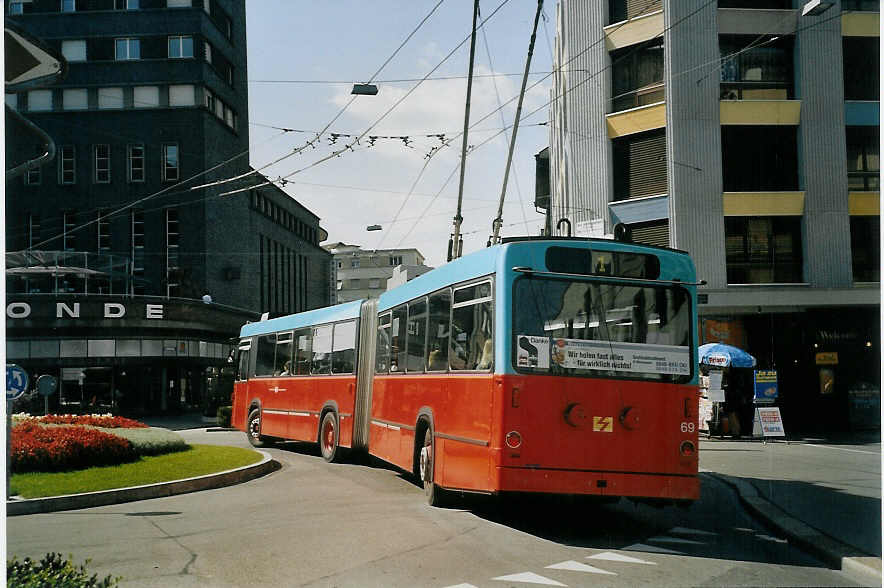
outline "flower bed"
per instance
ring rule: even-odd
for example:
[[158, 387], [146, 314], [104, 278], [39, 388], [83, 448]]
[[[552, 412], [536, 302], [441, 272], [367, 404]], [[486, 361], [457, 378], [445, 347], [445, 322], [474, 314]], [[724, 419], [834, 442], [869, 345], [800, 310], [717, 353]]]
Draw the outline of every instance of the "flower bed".
[[45, 428], [34, 422], [25, 422], [11, 429], [11, 470], [16, 473], [39, 471], [63, 471], [95, 466], [112, 465], [138, 460], [138, 455], [131, 442], [124, 438], [82, 426], [72, 426]]
[[18, 423], [26, 423], [30, 422], [44, 424], [53, 424], [82, 425], [106, 428], [149, 428], [146, 424], [130, 419], [109, 414], [100, 415], [96, 414], [88, 415], [59, 415], [53, 414], [42, 416], [33, 416], [24, 413], [13, 415], [13, 419]]

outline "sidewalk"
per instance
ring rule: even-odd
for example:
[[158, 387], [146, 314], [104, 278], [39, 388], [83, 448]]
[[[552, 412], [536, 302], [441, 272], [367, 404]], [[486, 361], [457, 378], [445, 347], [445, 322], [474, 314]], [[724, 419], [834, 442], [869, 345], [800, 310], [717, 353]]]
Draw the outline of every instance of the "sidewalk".
[[876, 432], [782, 441], [701, 439], [700, 470], [717, 476], [736, 488], [743, 503], [769, 524], [776, 527], [798, 545], [811, 551], [829, 563], [881, 578], [881, 457], [880, 432]]
[[214, 427], [217, 423], [216, 419], [202, 416], [200, 412], [194, 412], [190, 413], [185, 413], [169, 415], [149, 416], [136, 419], [152, 427], [158, 427], [176, 431], [200, 428]]

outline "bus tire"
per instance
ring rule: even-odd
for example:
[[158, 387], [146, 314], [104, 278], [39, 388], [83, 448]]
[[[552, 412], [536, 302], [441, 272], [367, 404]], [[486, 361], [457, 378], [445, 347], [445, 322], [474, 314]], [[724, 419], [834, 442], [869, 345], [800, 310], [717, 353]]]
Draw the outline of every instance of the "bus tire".
[[339, 428], [337, 422], [337, 416], [334, 411], [329, 410], [324, 415], [321, 421], [319, 433], [319, 443], [321, 454], [324, 460], [328, 462], [334, 462], [338, 453], [339, 433]]
[[266, 447], [272, 445], [271, 439], [262, 435], [261, 434], [261, 414], [260, 409], [256, 408], [249, 413], [247, 424], [247, 436], [251, 445], [255, 447]]
[[439, 507], [445, 506], [446, 492], [436, 484], [434, 475], [435, 461], [435, 446], [433, 432], [431, 427], [427, 426], [424, 434], [424, 438], [420, 455], [420, 461], [419, 470], [427, 501], [430, 506]]

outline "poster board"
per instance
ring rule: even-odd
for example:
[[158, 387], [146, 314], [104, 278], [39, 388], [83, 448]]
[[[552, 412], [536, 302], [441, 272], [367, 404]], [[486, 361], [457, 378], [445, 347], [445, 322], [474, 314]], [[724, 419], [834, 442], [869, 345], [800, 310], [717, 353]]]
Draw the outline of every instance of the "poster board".
[[755, 410], [755, 420], [760, 427], [760, 432], [763, 437], [781, 437], [785, 438], [785, 431], [780, 411], [778, 407], [757, 407]]
[[772, 404], [777, 400], [778, 394], [778, 389], [777, 374], [776, 370], [754, 370], [754, 391], [753, 400], [755, 404]]

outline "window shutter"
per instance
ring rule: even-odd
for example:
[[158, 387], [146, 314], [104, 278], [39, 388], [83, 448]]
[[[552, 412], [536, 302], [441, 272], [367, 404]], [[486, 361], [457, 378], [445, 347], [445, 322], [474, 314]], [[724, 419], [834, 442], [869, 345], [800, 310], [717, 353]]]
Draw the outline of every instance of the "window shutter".
[[669, 247], [669, 231], [668, 220], [663, 220], [650, 223], [635, 224], [630, 227], [633, 242], [664, 247]]

